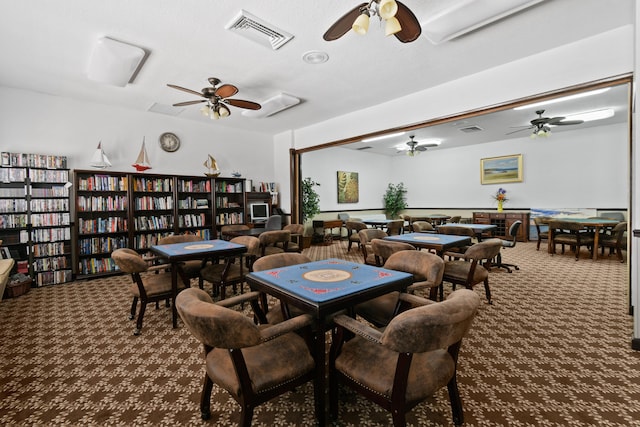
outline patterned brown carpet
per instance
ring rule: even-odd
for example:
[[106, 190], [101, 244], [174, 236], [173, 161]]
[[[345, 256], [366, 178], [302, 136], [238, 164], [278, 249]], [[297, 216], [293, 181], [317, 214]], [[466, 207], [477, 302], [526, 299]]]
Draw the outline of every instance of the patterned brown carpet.
[[[640, 352], [631, 351], [632, 318], [628, 313], [628, 266], [609, 256], [594, 262], [584, 253], [577, 263], [570, 254], [551, 256], [543, 251], [537, 252], [533, 243], [520, 244], [503, 252], [504, 262], [516, 262], [521, 268], [511, 274], [495, 269], [490, 276], [494, 305], [483, 304], [468, 337], [463, 342], [458, 375], [467, 426], [507, 425], [512, 426], [640, 426]], [[169, 308], [149, 309], [141, 336], [133, 336], [134, 323], [128, 320], [130, 301], [125, 290], [130, 278], [121, 276], [30, 290], [25, 296], [0, 302], [0, 425], [235, 425], [239, 418], [239, 406], [224, 392], [214, 387], [210, 422], [201, 422], [198, 405], [203, 371], [200, 346], [182, 325], [172, 330]], [[254, 426], [314, 426], [312, 384], [259, 407], [254, 414]], [[389, 426], [392, 420], [388, 414], [346, 390], [341, 395], [339, 426]], [[409, 425], [432, 426], [453, 425], [445, 388], [430, 401], [417, 406], [408, 416]], [[346, 255], [344, 241], [330, 246], [314, 246], [304, 252], [314, 259], [337, 257], [360, 261], [355, 250]], [[482, 287], [475, 290], [485, 299]]]

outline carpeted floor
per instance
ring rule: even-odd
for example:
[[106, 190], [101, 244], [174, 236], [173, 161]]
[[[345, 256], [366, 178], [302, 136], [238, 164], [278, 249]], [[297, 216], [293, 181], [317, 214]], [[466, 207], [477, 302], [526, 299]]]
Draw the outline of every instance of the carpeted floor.
[[[592, 261], [585, 252], [577, 263], [570, 254], [551, 256], [543, 251], [536, 252], [534, 243], [518, 243], [515, 248], [503, 251], [503, 261], [517, 263], [521, 269], [510, 274], [495, 269], [490, 276], [494, 305], [483, 305], [461, 350], [458, 377], [467, 426], [640, 426], [640, 352], [631, 351], [632, 318], [628, 313], [628, 264], [617, 262], [614, 256]], [[214, 387], [210, 422], [201, 421], [198, 407], [203, 370], [200, 345], [180, 323], [178, 329], [171, 329], [170, 308], [148, 309], [141, 337], [132, 336], [134, 325], [128, 318], [130, 299], [125, 290], [130, 280], [126, 275], [30, 290], [24, 296], [0, 302], [0, 425], [54, 425], [236, 425], [239, 418], [239, 407], [226, 393]], [[312, 383], [256, 409], [254, 426], [314, 426]], [[346, 390], [341, 393], [339, 426], [389, 426], [392, 420], [387, 413]], [[410, 412], [407, 423], [416, 426], [452, 425], [446, 388]], [[314, 246], [304, 252], [313, 259], [335, 257], [361, 261], [355, 248], [347, 255], [345, 241], [328, 246]], [[484, 291], [480, 285], [476, 290], [484, 301]]]

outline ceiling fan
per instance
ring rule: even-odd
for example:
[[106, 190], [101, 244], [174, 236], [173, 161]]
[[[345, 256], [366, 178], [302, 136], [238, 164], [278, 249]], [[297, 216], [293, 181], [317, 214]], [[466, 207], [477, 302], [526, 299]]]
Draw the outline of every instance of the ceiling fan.
[[550, 125], [575, 125], [583, 123], [583, 120], [565, 120], [565, 117], [559, 116], [550, 118], [541, 116], [546, 110], [537, 110], [538, 117], [530, 121], [530, 126], [525, 126], [520, 129], [507, 133], [506, 136], [524, 130], [533, 129], [532, 138], [538, 137], [545, 137], [551, 134], [551, 130]]
[[186, 106], [206, 102], [201, 111], [204, 115], [208, 116], [212, 119], [216, 119], [229, 116], [231, 113], [225, 104], [231, 105], [240, 108], [252, 110], [257, 110], [261, 109], [261, 105], [255, 102], [237, 99], [229, 99], [238, 92], [238, 88], [230, 84], [224, 84], [220, 85], [221, 81], [217, 78], [211, 76], [208, 80], [212, 87], [205, 87], [199, 92], [179, 86], [171, 84], [167, 84], [167, 86], [204, 98], [199, 100], [181, 102], [173, 104], [173, 106]]
[[410, 135], [410, 140], [405, 143], [409, 148], [401, 151], [406, 151], [406, 155], [412, 157], [422, 152], [427, 151], [428, 148], [432, 147], [436, 147], [440, 144], [433, 143], [429, 143], [421, 144], [413, 139], [416, 137], [414, 135]]
[[369, 17], [377, 15], [381, 21], [385, 20], [385, 35], [394, 35], [400, 42], [407, 43], [415, 40], [421, 35], [421, 26], [415, 15], [402, 2], [395, 0], [371, 0], [367, 3], [362, 3], [348, 12], [340, 18], [327, 30], [323, 36], [324, 40], [331, 41], [338, 39], [352, 29], [356, 32], [362, 35], [367, 33], [369, 22]]

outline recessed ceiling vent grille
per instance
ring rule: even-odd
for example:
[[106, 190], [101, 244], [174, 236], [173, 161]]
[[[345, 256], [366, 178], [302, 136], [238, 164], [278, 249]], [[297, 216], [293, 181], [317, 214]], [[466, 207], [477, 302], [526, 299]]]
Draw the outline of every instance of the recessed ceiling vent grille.
[[241, 10], [238, 15], [231, 20], [224, 28], [230, 30], [240, 35], [258, 43], [276, 50], [280, 48], [295, 36], [282, 30], [262, 20], [243, 10]]
[[476, 125], [472, 125], [472, 126], [465, 127], [458, 129], [461, 131], [465, 133], [469, 133], [478, 132], [483, 130], [484, 129]]

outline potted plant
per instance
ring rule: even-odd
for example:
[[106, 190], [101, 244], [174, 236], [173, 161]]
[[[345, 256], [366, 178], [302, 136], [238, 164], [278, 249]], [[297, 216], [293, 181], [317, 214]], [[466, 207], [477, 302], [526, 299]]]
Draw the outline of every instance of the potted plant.
[[[319, 196], [313, 187], [321, 185], [308, 177], [304, 179], [303, 178], [301, 187], [302, 191], [302, 217], [303, 223], [312, 218], [317, 214], [320, 213]], [[303, 248], [309, 247], [311, 242], [311, 236], [305, 227], [305, 234], [303, 237]], [[313, 231], [311, 227], [311, 232]]]
[[398, 184], [389, 183], [386, 191], [383, 197], [384, 207], [385, 212], [390, 219], [397, 219], [400, 212], [407, 208], [406, 197], [407, 190], [405, 188], [402, 182]]

